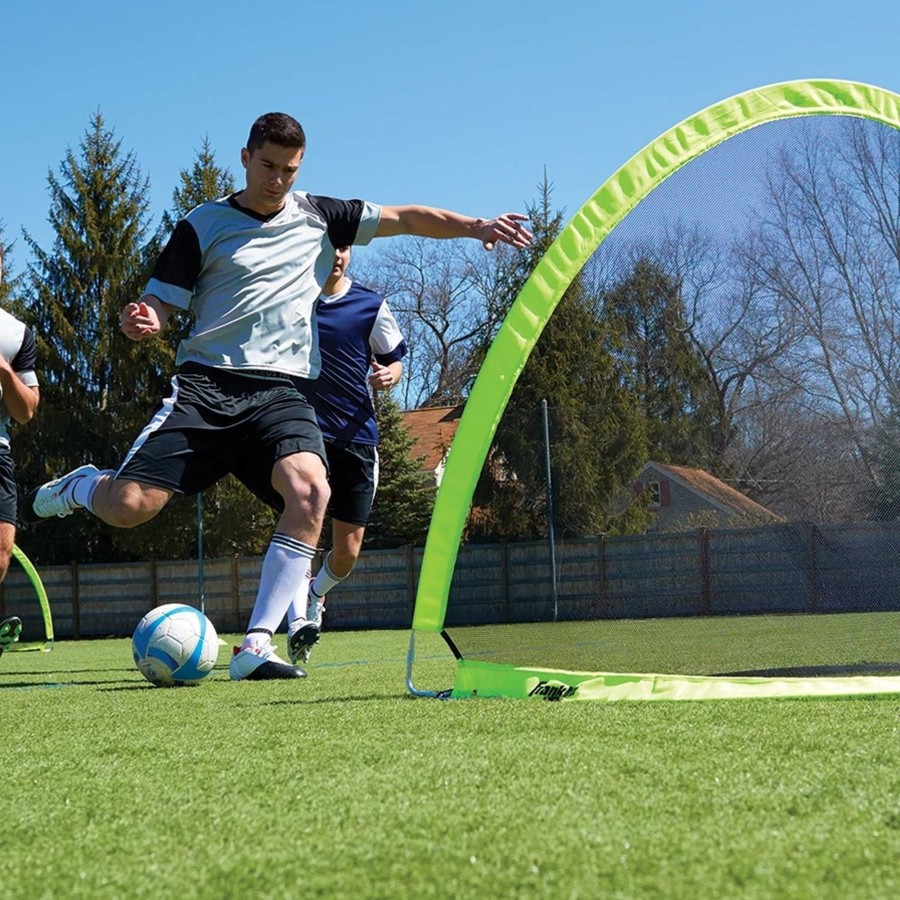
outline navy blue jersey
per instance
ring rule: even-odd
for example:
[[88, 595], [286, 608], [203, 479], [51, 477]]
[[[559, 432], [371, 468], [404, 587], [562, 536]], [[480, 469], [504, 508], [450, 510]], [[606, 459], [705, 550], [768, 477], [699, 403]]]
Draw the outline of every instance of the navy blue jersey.
[[387, 304], [379, 294], [345, 279], [350, 284], [334, 296], [320, 296], [314, 313], [322, 365], [317, 379], [296, 379], [298, 387], [314, 407], [325, 439], [377, 445], [378, 434], [373, 405], [367, 381], [372, 358], [384, 366], [399, 360], [407, 353], [407, 345]]

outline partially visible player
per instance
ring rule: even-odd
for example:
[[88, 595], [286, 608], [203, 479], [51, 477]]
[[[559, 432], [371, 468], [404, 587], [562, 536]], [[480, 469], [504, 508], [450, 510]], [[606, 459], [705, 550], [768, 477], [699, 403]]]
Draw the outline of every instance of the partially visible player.
[[331, 491], [329, 510], [332, 521], [332, 545], [307, 593], [305, 584], [288, 611], [288, 642], [291, 661], [308, 660], [311, 647], [319, 640], [326, 594], [350, 575], [359, 556], [378, 480], [378, 429], [370, 390], [387, 391], [399, 382], [403, 369], [401, 361], [407, 351], [406, 342], [386, 301], [379, 294], [356, 283], [345, 274], [351, 255], [350, 246], [336, 249], [334, 263], [315, 310], [322, 367], [316, 380], [298, 379], [298, 388], [314, 407], [325, 443]]
[[[25, 424], [33, 417], [40, 399], [36, 368], [36, 343], [31, 330], [23, 323], [0, 307], [0, 583], [6, 577], [15, 540], [18, 505], [14, 465], [10, 447], [10, 421]], [[18, 640], [22, 627], [19, 617], [13, 616], [0, 621], [0, 654]], [[4, 248], [0, 243], [0, 284], [2, 284]]]

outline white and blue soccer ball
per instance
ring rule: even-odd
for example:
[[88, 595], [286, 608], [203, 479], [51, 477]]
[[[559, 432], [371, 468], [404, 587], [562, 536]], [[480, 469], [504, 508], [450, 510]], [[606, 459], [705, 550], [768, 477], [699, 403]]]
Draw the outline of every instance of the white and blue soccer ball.
[[133, 656], [138, 669], [145, 678], [156, 686], [190, 685], [199, 683], [212, 671], [217, 659], [219, 644], [217, 633], [209, 619], [199, 610], [187, 605], [174, 603], [156, 607], [145, 615], [137, 625], [132, 640]]

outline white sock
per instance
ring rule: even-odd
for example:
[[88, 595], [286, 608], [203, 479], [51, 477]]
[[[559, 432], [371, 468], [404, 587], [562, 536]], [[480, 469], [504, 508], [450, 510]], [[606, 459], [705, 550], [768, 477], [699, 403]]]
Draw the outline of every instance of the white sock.
[[310, 564], [316, 548], [281, 533], [276, 533], [272, 538], [263, 563], [259, 588], [242, 646], [255, 645], [267, 642], [283, 620], [294, 598], [297, 585], [306, 583]]
[[350, 575], [349, 571], [346, 576], [340, 577], [336, 576], [330, 568], [329, 561], [331, 554], [330, 550], [324, 561], [310, 587], [310, 595], [319, 602], [335, 587], [344, 581]]
[[292, 601], [288, 613], [288, 634], [292, 636], [301, 626], [310, 622], [321, 621], [321, 615], [324, 608], [324, 598], [331, 589], [345, 580], [349, 575], [342, 577], [337, 577], [329, 567], [330, 550], [314, 580], [300, 590]]
[[304, 578], [298, 585], [291, 600], [287, 613], [288, 631], [288, 636], [292, 635], [303, 625], [307, 624], [308, 592], [310, 582], [308, 578]]
[[101, 477], [106, 476], [115, 476], [115, 470], [110, 469], [100, 470], [94, 474], [88, 474], [80, 477], [74, 481], [71, 489], [73, 498], [75, 502], [93, 514], [92, 500], [94, 493]]

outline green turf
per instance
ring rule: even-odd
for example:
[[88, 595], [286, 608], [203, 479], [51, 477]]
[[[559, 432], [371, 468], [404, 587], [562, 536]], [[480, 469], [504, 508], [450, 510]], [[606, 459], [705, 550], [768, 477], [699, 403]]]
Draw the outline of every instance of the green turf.
[[[307, 682], [230, 683], [221, 664], [208, 681], [194, 688], [152, 689], [133, 668], [128, 641], [61, 642], [49, 653], [7, 653], [0, 660], [3, 790], [0, 794], [0, 898], [234, 897], [534, 898], [889, 898], [900, 894], [900, 766], [900, 702], [897, 697], [688, 703], [567, 704], [500, 700], [444, 702], [409, 698], [404, 687], [405, 632], [328, 633], [315, 651]], [[450, 687], [453, 668], [437, 637], [419, 640], [416, 679], [426, 686]]]
[[609, 619], [450, 628], [448, 632], [466, 658], [519, 665], [537, 665], [574, 671], [609, 672], [646, 672], [699, 675], [851, 675], [855, 674], [900, 675], [900, 613], [888, 611], [863, 613], [771, 615], [734, 615], [632, 619]]

